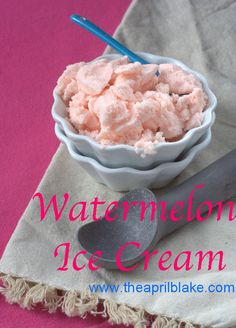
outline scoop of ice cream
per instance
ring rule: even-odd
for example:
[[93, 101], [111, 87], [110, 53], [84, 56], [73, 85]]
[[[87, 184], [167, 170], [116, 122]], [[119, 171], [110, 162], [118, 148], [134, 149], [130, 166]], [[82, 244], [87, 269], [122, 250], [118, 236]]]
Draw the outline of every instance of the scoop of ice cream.
[[79, 69], [77, 74], [76, 77], [78, 84], [81, 90], [90, 95], [99, 95], [108, 83], [110, 81], [113, 71], [112, 66], [109, 62], [103, 61], [99, 61], [97, 62], [93, 62], [89, 64], [85, 65], [84, 65]]
[[70, 116], [70, 120], [74, 126], [76, 126], [77, 130], [85, 130], [92, 131], [96, 130], [98, 132], [100, 129], [100, 125], [98, 117], [91, 111], [89, 109], [87, 105], [87, 99], [86, 95], [81, 89], [78, 93], [73, 96], [71, 101], [70, 102], [69, 112]]
[[200, 81], [197, 80], [194, 75], [183, 70], [178, 66], [173, 64], [160, 64], [159, 67], [160, 76], [159, 77], [159, 82], [161, 82], [168, 85], [169, 87], [169, 91], [170, 93], [181, 94], [188, 94], [192, 92], [195, 87], [201, 87]]
[[[128, 144], [134, 146], [137, 151], [146, 154], [152, 153], [155, 145], [161, 142], [171, 142], [180, 138], [189, 130], [202, 124], [203, 116], [203, 111], [207, 103], [207, 98], [200, 83], [195, 76], [172, 64], [150, 64], [142, 65], [138, 62], [129, 63], [127, 57], [122, 57], [113, 61], [101, 60], [88, 63], [80, 63], [68, 66], [58, 81], [57, 92], [63, 99], [67, 107], [70, 121], [78, 133], [92, 137], [98, 142], [105, 145], [122, 144]], [[156, 74], [158, 70], [160, 74], [158, 78]]]
[[66, 104], [70, 101], [72, 96], [76, 94], [78, 91], [78, 84], [76, 80], [76, 76], [79, 69], [86, 63], [81, 62], [81, 63], [72, 64], [67, 66], [66, 69], [60, 77], [57, 82], [57, 93], [61, 95], [63, 99]]

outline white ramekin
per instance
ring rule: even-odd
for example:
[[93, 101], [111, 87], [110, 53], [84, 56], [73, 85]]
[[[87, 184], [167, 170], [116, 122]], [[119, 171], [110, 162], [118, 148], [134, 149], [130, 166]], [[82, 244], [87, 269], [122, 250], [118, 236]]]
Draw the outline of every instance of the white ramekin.
[[[137, 154], [133, 146], [123, 144], [108, 146], [105, 147], [89, 137], [81, 135], [75, 132], [70, 122], [66, 119], [67, 115], [66, 107], [58, 94], [57, 95], [54, 89], [54, 103], [52, 109], [52, 115], [54, 120], [64, 131], [66, 135], [75, 146], [80, 153], [84, 155], [95, 159], [105, 166], [112, 168], [117, 168], [127, 166], [133, 168], [146, 170], [154, 167], [162, 163], [175, 161], [182, 152], [190, 149], [207, 131], [212, 124], [213, 114], [217, 104], [217, 99], [209, 87], [207, 81], [202, 75], [197, 72], [192, 70], [181, 62], [172, 58], [158, 56], [142, 52], [137, 53], [151, 63], [173, 63], [179, 66], [185, 70], [194, 74], [201, 82], [209, 100], [209, 105], [204, 111], [204, 117], [202, 125], [192, 129], [185, 134], [179, 141], [166, 143], [161, 143], [155, 146], [155, 153], [151, 155], [147, 155], [143, 158], [138, 154]], [[121, 56], [117, 54], [103, 56], [95, 59], [106, 58], [110, 60], [120, 57]]]
[[[98, 182], [105, 184], [106, 186], [115, 191], [126, 191], [138, 188], [146, 187], [147, 188], [160, 188], [165, 186], [171, 182], [175, 178], [191, 163], [195, 156], [209, 145], [211, 138], [211, 128], [206, 132], [193, 147], [180, 156], [180, 159], [174, 162], [163, 163], [151, 170], [139, 170], [129, 167], [113, 168], [109, 168], [102, 165], [97, 161], [92, 158], [80, 154], [72, 141], [67, 137], [62, 129], [55, 123], [55, 131], [56, 135], [61, 142], [65, 144], [71, 157], [91, 176]], [[214, 115], [213, 116], [213, 122], [214, 120]]]

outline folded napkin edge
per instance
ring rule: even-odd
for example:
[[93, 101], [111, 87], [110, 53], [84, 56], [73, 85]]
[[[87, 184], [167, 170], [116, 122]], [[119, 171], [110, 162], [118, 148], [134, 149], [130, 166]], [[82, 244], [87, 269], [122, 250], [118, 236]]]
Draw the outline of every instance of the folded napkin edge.
[[120, 304], [108, 299], [101, 298], [96, 294], [92, 294], [87, 290], [80, 292], [76, 290], [67, 290], [60, 287], [51, 286], [40, 282], [37, 282], [12, 274], [0, 272], [0, 292], [5, 298], [8, 303], [13, 304], [17, 304], [24, 309], [31, 310], [39, 305], [50, 313], [54, 313], [59, 310], [63, 313], [70, 317], [78, 316], [85, 319], [88, 313], [94, 316], [99, 315], [105, 318], [112, 324], [118, 324], [131, 325], [137, 328], [143, 328], [149, 326], [152, 328], [157, 328], [161, 326], [163, 328], [195, 328], [201, 325], [198, 323], [193, 323], [179, 318], [169, 317], [162, 314], [150, 313], [142, 306], [133, 307], [124, 303]]

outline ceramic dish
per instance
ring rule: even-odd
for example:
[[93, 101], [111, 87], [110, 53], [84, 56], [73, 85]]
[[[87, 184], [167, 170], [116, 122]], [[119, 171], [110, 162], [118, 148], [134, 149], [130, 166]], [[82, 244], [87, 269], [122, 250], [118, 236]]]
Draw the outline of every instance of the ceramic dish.
[[160, 188], [165, 186], [171, 182], [175, 178], [190, 164], [197, 154], [207, 147], [211, 139], [211, 130], [209, 129], [190, 150], [186, 151], [177, 161], [173, 162], [164, 163], [150, 170], [139, 170], [129, 167], [113, 168], [109, 168], [102, 165], [97, 161], [92, 158], [80, 154], [72, 141], [67, 137], [62, 129], [56, 123], [55, 130], [56, 135], [61, 142], [65, 144], [71, 157], [90, 175], [97, 181], [104, 184], [114, 191], [126, 191], [142, 187], [153, 188]]
[[[216, 97], [210, 89], [206, 80], [202, 75], [192, 70], [179, 61], [171, 58], [158, 56], [140, 52], [138, 54], [151, 63], [173, 63], [179, 66], [185, 70], [192, 73], [200, 80], [209, 99], [209, 106], [204, 111], [204, 119], [202, 125], [187, 132], [179, 141], [173, 142], [161, 143], [155, 146], [155, 154], [148, 155], [144, 158], [137, 154], [132, 146], [123, 144], [108, 146], [105, 147], [98, 143], [90, 137], [76, 133], [69, 121], [66, 119], [67, 115], [66, 107], [59, 95], [56, 94], [55, 89], [53, 94], [54, 98], [54, 103], [52, 109], [52, 114], [53, 118], [60, 126], [64, 131], [66, 135], [74, 144], [80, 153], [95, 159], [105, 166], [113, 168], [117, 168], [125, 166], [141, 169], [149, 169], [154, 167], [161, 163], [174, 161], [182, 152], [189, 149], [205, 134], [212, 123], [212, 114], [214, 111], [217, 104]], [[112, 60], [121, 56], [117, 55], [106, 55], [95, 59], [106, 58]]]

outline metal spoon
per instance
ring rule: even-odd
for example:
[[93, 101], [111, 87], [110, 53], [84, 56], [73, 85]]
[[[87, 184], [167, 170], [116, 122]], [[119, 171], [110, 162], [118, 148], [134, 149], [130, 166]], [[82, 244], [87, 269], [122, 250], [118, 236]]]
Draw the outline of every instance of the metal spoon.
[[[123, 196], [119, 201], [119, 208], [115, 209], [112, 215], [113, 218], [117, 217], [114, 221], [110, 222], [103, 217], [100, 221], [89, 223], [81, 227], [78, 232], [78, 238], [80, 246], [87, 251], [86, 256], [89, 258], [96, 250], [102, 250], [102, 257], [98, 259], [97, 263], [106, 268], [113, 269], [118, 269], [116, 261], [116, 256], [118, 251], [125, 243], [133, 241], [140, 243], [140, 248], [130, 246], [124, 249], [121, 260], [124, 267], [129, 267], [142, 259], [144, 250], [152, 250], [158, 241], [175, 230], [181, 227], [187, 223], [189, 197], [194, 188], [198, 185], [205, 184], [201, 189], [196, 189], [191, 206], [192, 216], [196, 213], [197, 209], [202, 216], [206, 210], [206, 206], [199, 207], [200, 203], [208, 201], [213, 205], [220, 201], [222, 202], [236, 195], [236, 149], [235, 149], [192, 177], [182, 183], [163, 196], [159, 200], [149, 189], [140, 189], [132, 191]], [[151, 206], [146, 210], [144, 220], [140, 221], [140, 208], [137, 206], [132, 206], [129, 210], [127, 220], [123, 220], [124, 213], [123, 208], [124, 201], [130, 204], [134, 201], [147, 203], [152, 202], [159, 204], [164, 201], [167, 205], [165, 213], [170, 213], [170, 210], [177, 201], [184, 203], [184, 208], [179, 212], [184, 216], [179, 221], [173, 221], [168, 218], [164, 221], [160, 219], [160, 214], [156, 214], [154, 220], [150, 220], [151, 214]], [[161, 213], [159, 209], [156, 213]]]
[[[151, 64], [127, 48], [119, 42], [113, 38], [100, 28], [86, 18], [76, 14], [74, 14], [70, 16], [70, 19], [78, 25], [84, 28], [99, 38], [114, 49], [120, 53], [128, 57], [131, 62], [139, 62], [142, 64]], [[159, 75], [159, 72], [157, 72], [156, 75]]]

